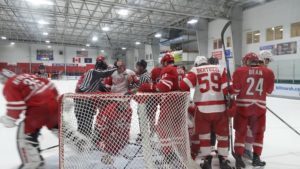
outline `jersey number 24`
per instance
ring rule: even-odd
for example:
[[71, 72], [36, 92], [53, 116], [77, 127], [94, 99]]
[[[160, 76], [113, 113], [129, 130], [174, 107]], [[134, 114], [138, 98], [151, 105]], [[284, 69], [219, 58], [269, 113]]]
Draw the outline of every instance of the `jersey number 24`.
[[256, 92], [261, 96], [263, 92], [263, 86], [264, 80], [263, 78], [259, 78], [256, 82], [256, 79], [252, 77], [248, 77], [246, 81], [249, 85], [247, 91], [246, 90], [246, 95], [252, 96], [252, 94], [253, 96], [255, 92], [256, 94]]

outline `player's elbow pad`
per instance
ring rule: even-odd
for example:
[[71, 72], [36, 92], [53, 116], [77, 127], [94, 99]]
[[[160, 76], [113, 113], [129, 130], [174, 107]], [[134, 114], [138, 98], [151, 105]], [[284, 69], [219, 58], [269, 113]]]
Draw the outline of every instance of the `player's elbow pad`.
[[179, 83], [180, 86], [179, 86], [181, 90], [185, 91], [189, 91], [190, 89], [190, 88], [184, 81], [180, 81], [180, 85]]

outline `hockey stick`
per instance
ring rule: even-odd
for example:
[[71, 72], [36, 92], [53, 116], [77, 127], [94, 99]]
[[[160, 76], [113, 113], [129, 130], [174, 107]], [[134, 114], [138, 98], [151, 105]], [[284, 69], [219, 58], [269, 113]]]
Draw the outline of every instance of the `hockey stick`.
[[[224, 54], [226, 63], [227, 75], [227, 85], [228, 93], [227, 98], [228, 96], [227, 103], [229, 106], [230, 104], [230, 99], [231, 97], [229, 92], [230, 90], [230, 85], [231, 75], [229, 65], [229, 61], [227, 56], [226, 55], [226, 50], [225, 46], [224, 35], [226, 31], [231, 24], [231, 21], [228, 21], [223, 28], [221, 32], [221, 38], [223, 49]], [[229, 118], [229, 135], [231, 151], [232, 156], [235, 158], [235, 155], [233, 141], [233, 131], [232, 118]]]
[[300, 136], [300, 133], [294, 128], [290, 125], [284, 120], [273, 111], [269, 108], [267, 106], [267, 110], [269, 111], [275, 116], [282, 122], [297, 134]]
[[43, 149], [40, 150], [41, 152], [49, 150], [60, 146], [58, 145], [54, 145], [56, 146], [53, 146]]

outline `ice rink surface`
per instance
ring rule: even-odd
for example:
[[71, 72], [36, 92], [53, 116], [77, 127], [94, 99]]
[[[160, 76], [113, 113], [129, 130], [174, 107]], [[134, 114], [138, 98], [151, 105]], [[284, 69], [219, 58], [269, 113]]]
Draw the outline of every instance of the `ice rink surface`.
[[[269, 111], [267, 114], [267, 127], [265, 135], [265, 140], [262, 158], [268, 163], [264, 169], [300, 169], [300, 137], [287, 127], [273, 115]], [[16, 128], [7, 129], [2, 125], [0, 125], [0, 162], [0, 169], [16, 169], [20, 165], [20, 161], [16, 147]], [[285, 120], [299, 131], [300, 131], [300, 100], [296, 100], [277, 98], [269, 97], [267, 100], [267, 106], [271, 109]], [[42, 154], [46, 161], [46, 169], [58, 169], [58, 148], [53, 149], [44, 151]], [[42, 133], [39, 139], [41, 144], [41, 149], [57, 145], [59, 140], [46, 129], [42, 129]], [[72, 80], [62, 80], [60, 81], [54, 81], [61, 94], [74, 91], [75, 87], [76, 81]], [[0, 115], [3, 115], [7, 112], [5, 107], [6, 103], [2, 95], [0, 97]], [[4, 85], [0, 85], [0, 90], [2, 91]], [[218, 168], [216, 164], [212, 168]], [[231, 160], [233, 164], [235, 162]], [[246, 168], [252, 168], [251, 166]]]

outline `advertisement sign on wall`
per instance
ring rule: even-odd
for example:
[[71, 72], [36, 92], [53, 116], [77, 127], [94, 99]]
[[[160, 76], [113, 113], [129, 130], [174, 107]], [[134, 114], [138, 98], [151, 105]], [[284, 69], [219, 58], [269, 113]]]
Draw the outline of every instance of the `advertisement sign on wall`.
[[92, 58], [84, 58], [84, 63], [92, 63]]
[[45, 50], [43, 49], [39, 50], [38, 48], [37, 53], [37, 55], [36, 60], [43, 61], [49, 61], [54, 60], [53, 54], [53, 50]]
[[221, 51], [216, 51], [212, 52], [212, 57], [216, 58], [220, 60], [222, 59], [223, 52]]
[[272, 95], [279, 96], [293, 97], [297, 97], [300, 98], [300, 85], [298, 84], [283, 84], [277, 83], [279, 84], [275, 84], [273, 93], [272, 94]]

